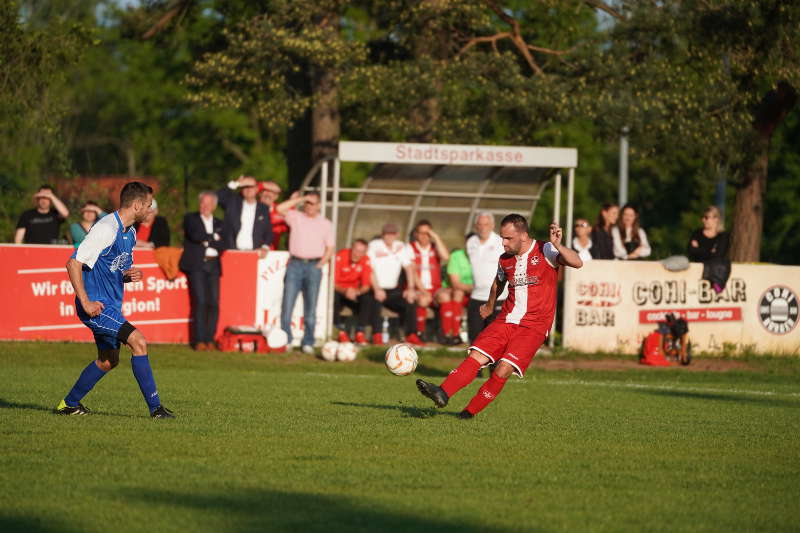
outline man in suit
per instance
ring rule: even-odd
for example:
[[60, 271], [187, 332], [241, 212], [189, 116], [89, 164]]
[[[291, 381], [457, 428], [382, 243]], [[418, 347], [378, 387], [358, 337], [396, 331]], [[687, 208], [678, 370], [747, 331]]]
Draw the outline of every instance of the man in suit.
[[222, 237], [227, 249], [246, 250], [259, 250], [260, 257], [265, 257], [272, 241], [272, 229], [268, 205], [258, 202], [257, 197], [258, 192], [256, 179], [248, 176], [240, 176], [239, 178], [228, 183], [228, 187], [217, 191], [218, 203], [225, 211]]
[[186, 273], [190, 291], [192, 324], [191, 331], [193, 345], [197, 351], [214, 350], [214, 335], [217, 328], [220, 278], [221, 273], [220, 256], [226, 247], [222, 237], [224, 225], [221, 220], [213, 216], [218, 200], [215, 192], [205, 191], [199, 194], [199, 211], [186, 214], [183, 221], [184, 235], [184, 249], [179, 265], [181, 270]]

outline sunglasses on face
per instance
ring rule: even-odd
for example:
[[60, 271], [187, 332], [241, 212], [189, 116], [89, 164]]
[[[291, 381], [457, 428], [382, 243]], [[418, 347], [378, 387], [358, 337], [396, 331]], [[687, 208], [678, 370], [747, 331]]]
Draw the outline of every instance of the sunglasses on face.
[[589, 227], [589, 224], [585, 222], [581, 223], [577, 223], [575, 224], [575, 228], [582, 227]]

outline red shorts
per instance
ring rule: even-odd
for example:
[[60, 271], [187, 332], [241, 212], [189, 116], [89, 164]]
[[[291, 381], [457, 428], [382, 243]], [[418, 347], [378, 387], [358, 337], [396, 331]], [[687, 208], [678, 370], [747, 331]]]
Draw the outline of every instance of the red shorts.
[[480, 333], [468, 350], [476, 350], [485, 355], [494, 363], [504, 361], [512, 366], [516, 374], [521, 378], [545, 339], [547, 332], [537, 328], [533, 328], [507, 323], [501, 320], [495, 320]]

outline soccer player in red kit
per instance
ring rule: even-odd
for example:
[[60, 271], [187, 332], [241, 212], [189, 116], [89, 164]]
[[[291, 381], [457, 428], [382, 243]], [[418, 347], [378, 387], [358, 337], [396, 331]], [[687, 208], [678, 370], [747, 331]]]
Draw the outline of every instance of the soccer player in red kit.
[[549, 242], [536, 241], [529, 236], [527, 222], [523, 216], [511, 213], [502, 220], [500, 234], [505, 252], [499, 259], [497, 275], [491, 289], [488, 302], [480, 308], [481, 317], [487, 317], [492, 313], [497, 295], [501, 293], [507, 282], [509, 286], [508, 297], [496, 319], [480, 333], [468, 350], [468, 357], [438, 386], [420, 379], [416, 381], [419, 391], [434, 402], [437, 407], [445, 407], [453, 395], [473, 381], [479, 369], [491, 363], [497, 363], [494, 371], [458, 417], [466, 419], [472, 418], [491, 403], [501, 391], [512, 372], [521, 378], [548, 334], [554, 319], [558, 271], [560, 264], [579, 269], [583, 264], [577, 253], [562, 244], [562, 230], [555, 222], [549, 225]]

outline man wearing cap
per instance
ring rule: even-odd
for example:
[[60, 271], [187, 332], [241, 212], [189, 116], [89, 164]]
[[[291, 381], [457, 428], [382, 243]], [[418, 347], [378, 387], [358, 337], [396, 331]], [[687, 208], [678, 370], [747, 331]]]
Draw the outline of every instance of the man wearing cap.
[[[416, 330], [416, 291], [413, 258], [403, 242], [398, 240], [399, 230], [395, 223], [387, 223], [382, 227], [381, 237], [373, 240], [369, 243], [367, 252], [372, 268], [372, 283], [375, 308], [372, 314], [372, 331], [374, 344], [382, 344], [381, 334], [382, 320], [381, 311], [384, 306], [400, 314], [405, 332], [405, 341], [414, 345], [423, 344]], [[407, 287], [403, 290], [400, 280], [402, 272], [405, 272]]]
[[[281, 314], [281, 327], [286, 333], [290, 344], [292, 339], [291, 317], [298, 294], [302, 292], [303, 302], [304, 333], [301, 343], [302, 352], [313, 355], [314, 351], [317, 300], [322, 279], [322, 270], [332, 257], [334, 250], [333, 224], [321, 214], [321, 199], [318, 192], [311, 192], [303, 196], [295, 192], [290, 199], [278, 205], [278, 213], [284, 217], [290, 230], [288, 247], [290, 256], [286, 268]], [[302, 204], [303, 210], [293, 209]]]
[[254, 177], [246, 176], [240, 176], [237, 180], [233, 180], [228, 183], [228, 187], [217, 191], [218, 203], [225, 212], [223, 223], [223, 241], [226, 249], [245, 250], [258, 250], [260, 257], [265, 257], [272, 241], [272, 229], [268, 207], [257, 200], [257, 183]]
[[14, 242], [18, 244], [24, 243], [29, 244], [54, 244], [58, 242], [60, 235], [60, 227], [69, 215], [69, 210], [54, 193], [51, 185], [42, 185], [34, 195], [35, 208], [24, 211], [19, 218], [16, 228]]
[[276, 183], [272, 181], [263, 181], [258, 183], [258, 200], [269, 208], [273, 236], [270, 250], [277, 250], [280, 245], [280, 241], [283, 235], [288, 232], [288, 227], [283, 216], [277, 210], [278, 204], [277, 200], [280, 196], [281, 190], [280, 186]]

